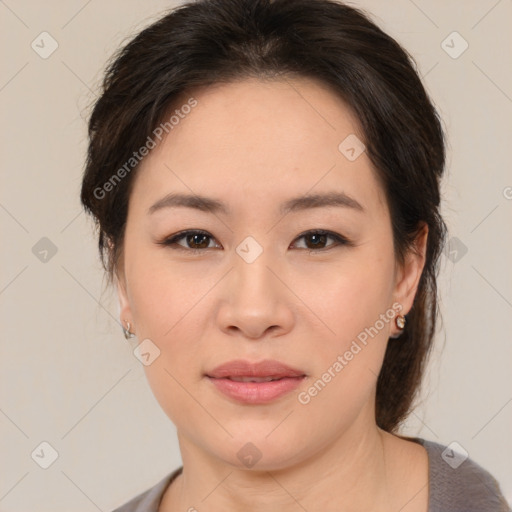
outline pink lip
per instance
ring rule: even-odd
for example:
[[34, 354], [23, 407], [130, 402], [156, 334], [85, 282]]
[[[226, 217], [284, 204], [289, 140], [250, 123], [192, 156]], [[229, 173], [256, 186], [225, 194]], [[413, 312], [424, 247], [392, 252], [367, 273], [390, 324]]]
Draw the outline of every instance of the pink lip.
[[216, 367], [211, 371], [207, 372], [206, 375], [214, 378], [237, 377], [273, 377], [277, 378], [288, 377], [301, 377], [307, 374], [302, 371], [275, 360], [264, 360], [259, 362], [253, 363], [249, 361], [241, 360], [233, 360]]
[[[306, 376], [305, 372], [289, 366], [274, 360], [266, 360], [256, 363], [240, 360], [234, 360], [219, 366], [205, 374], [220, 392], [233, 399], [247, 404], [261, 404], [269, 402], [287, 394], [297, 388]], [[279, 380], [264, 382], [240, 382], [231, 380], [231, 377], [271, 377]]]

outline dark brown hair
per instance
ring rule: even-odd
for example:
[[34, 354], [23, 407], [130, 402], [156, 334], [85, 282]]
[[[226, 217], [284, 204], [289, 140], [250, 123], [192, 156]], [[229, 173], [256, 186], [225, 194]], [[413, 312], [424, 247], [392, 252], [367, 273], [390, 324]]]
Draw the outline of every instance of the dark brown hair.
[[376, 391], [376, 420], [379, 427], [392, 433], [409, 412], [418, 389], [434, 336], [438, 311], [436, 278], [439, 255], [445, 239], [446, 227], [439, 212], [440, 200], [439, 184], [445, 165], [444, 135], [439, 117], [416, 72], [414, 61], [398, 43], [379, 28], [362, 11], [333, 0], [199, 0], [181, 5], [142, 31], [115, 55], [106, 72], [101, 95], [94, 106], [89, 124], [89, 147], [80, 198], [86, 211], [94, 216], [99, 232], [99, 251], [110, 282], [118, 267], [127, 215], [128, 201], [137, 165], [106, 189], [105, 185], [146, 141], [148, 137], [165, 118], [178, 98], [198, 87], [252, 77], [263, 79], [303, 77], [312, 78], [330, 87], [355, 113], [361, 125], [367, 152], [385, 192], [391, 215], [396, 258], [399, 263], [412, 247], [422, 221], [429, 227], [425, 264], [413, 306], [407, 317], [407, 325], [400, 338], [389, 340]]

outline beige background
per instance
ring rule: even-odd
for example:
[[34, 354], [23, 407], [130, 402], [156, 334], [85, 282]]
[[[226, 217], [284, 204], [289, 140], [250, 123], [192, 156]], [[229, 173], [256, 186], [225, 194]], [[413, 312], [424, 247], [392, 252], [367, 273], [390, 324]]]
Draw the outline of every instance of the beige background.
[[[3, 38], [0, 101], [2, 113], [2, 185], [0, 195], [0, 219], [2, 230], [2, 269], [0, 277], [0, 299], [2, 323], [0, 409], [1, 446], [0, 511], [76, 512], [109, 511], [154, 484], [181, 463], [174, 427], [152, 396], [141, 366], [120, 331], [116, 298], [109, 292], [102, 293], [102, 273], [90, 222], [81, 211], [78, 196], [86, 146], [86, 107], [93, 101], [106, 59], [128, 37], [175, 4], [169, 1], [115, 0], [50, 1], [0, 0], [0, 27]], [[512, 123], [511, 29], [512, 4], [511, 0], [397, 0], [389, 1], [363, 0], [352, 3], [372, 12], [376, 21], [414, 55], [426, 84], [445, 121], [450, 146], [443, 209], [452, 234], [451, 253], [442, 257], [441, 289], [444, 324], [426, 382], [423, 403], [411, 416], [404, 433], [447, 444], [455, 440], [498, 479], [507, 498], [512, 501], [511, 446], [512, 408], [511, 363], [512, 299], [512, 184], [510, 143]], [[45, 30], [59, 43], [56, 51], [44, 60], [30, 45]], [[451, 58], [441, 44], [455, 30], [470, 44], [458, 58]], [[462, 49], [462, 39], [447, 39], [452, 53]], [[49, 460], [53, 448], [59, 456], [46, 470], [38, 465]], [[49, 251], [43, 236], [50, 239], [56, 253]]]

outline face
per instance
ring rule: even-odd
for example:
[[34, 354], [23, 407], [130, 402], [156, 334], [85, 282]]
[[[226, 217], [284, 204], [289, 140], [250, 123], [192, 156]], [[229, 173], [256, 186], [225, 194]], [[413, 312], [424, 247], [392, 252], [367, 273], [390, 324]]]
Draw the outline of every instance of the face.
[[[308, 79], [266, 82], [250, 79], [201, 89], [193, 95], [197, 104], [140, 164], [131, 194], [118, 285], [122, 320], [129, 321], [139, 340], [160, 355], [144, 368], [149, 383], [161, 407], [176, 426], [184, 459], [192, 450], [212, 460], [244, 467], [245, 454], [261, 457], [256, 468], [270, 470], [301, 462], [342, 439], [354, 439], [376, 428], [374, 413], [375, 388], [389, 336], [397, 332], [395, 316], [409, 312], [421, 272], [426, 236], [418, 240], [418, 254], [410, 254], [403, 266], [395, 262], [390, 216], [384, 193], [365, 151], [356, 158], [363, 137], [355, 117], [337, 96], [320, 84]], [[250, 386], [263, 390], [261, 384], [240, 384], [238, 392], [246, 398], [224, 394], [209, 376], [218, 365], [234, 360], [253, 362], [273, 359], [299, 370], [303, 378], [287, 379], [288, 391], [271, 399], [250, 401]], [[215, 200], [219, 208], [198, 208], [169, 200], [169, 194], [200, 196]], [[306, 196], [329, 194], [338, 200], [322, 205], [322, 199], [305, 201]], [[287, 211], [282, 208], [299, 198]]]

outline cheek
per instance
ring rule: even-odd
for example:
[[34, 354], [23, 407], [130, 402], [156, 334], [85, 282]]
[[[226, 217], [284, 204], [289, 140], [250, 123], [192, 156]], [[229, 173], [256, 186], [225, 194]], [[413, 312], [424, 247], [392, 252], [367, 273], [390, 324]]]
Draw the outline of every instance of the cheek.
[[164, 251], [153, 251], [133, 248], [127, 268], [127, 275], [130, 286], [130, 304], [135, 323], [137, 327], [137, 332], [147, 337], [162, 341], [174, 338], [176, 330], [188, 322], [190, 324], [190, 314], [201, 297], [206, 293], [208, 280], [204, 279], [204, 273], [192, 262], [188, 265], [173, 265], [166, 256]]
[[179, 425], [183, 418], [189, 414], [201, 414], [200, 410], [194, 411], [195, 403], [190, 397], [191, 385], [196, 383], [202, 376], [204, 355], [204, 348], [197, 341], [201, 339], [204, 326], [201, 322], [201, 318], [207, 318], [206, 303], [199, 300], [213, 286], [199, 276], [192, 278], [177, 271], [149, 265], [138, 267], [131, 277], [131, 296], [132, 312], [139, 340], [148, 339], [156, 346], [160, 354], [150, 364], [143, 367], [149, 384], [156, 399], [172, 422]]
[[373, 389], [384, 358], [389, 332], [395, 312], [392, 308], [393, 272], [393, 254], [389, 251], [368, 251], [358, 253], [357, 258], [347, 257], [339, 267], [326, 269], [326, 276], [316, 275], [316, 284], [323, 283], [323, 286], [314, 288], [311, 283], [305, 284], [302, 293], [308, 297], [308, 304], [330, 329], [324, 342], [316, 344], [315, 351], [317, 362], [313, 381], [320, 380], [316, 388], [311, 390], [317, 407], [332, 407], [333, 402], [339, 404], [346, 413], [353, 406], [355, 411], [369, 396]]
[[393, 287], [393, 264], [392, 253], [383, 251], [379, 254], [374, 250], [356, 252], [340, 260], [340, 264], [332, 265], [327, 265], [322, 269], [316, 271], [314, 277], [303, 278], [295, 281], [302, 286], [301, 296], [305, 297], [308, 305], [330, 328], [332, 337], [339, 340], [336, 348], [341, 348], [349, 341], [355, 337], [364, 329], [373, 325], [391, 306]]

